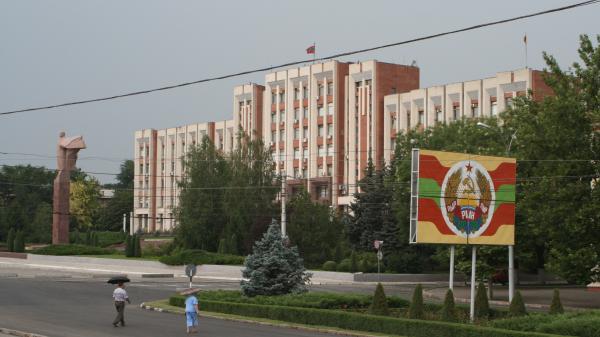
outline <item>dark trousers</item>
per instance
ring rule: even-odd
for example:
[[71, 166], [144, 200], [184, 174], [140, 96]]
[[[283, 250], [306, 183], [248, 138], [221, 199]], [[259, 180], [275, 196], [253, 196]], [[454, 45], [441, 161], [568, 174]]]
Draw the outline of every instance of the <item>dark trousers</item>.
[[114, 321], [113, 322], [114, 325], [118, 324], [120, 322], [123, 327], [125, 324], [124, 318], [124, 314], [125, 302], [121, 301], [115, 301], [115, 306], [117, 311], [117, 315]]

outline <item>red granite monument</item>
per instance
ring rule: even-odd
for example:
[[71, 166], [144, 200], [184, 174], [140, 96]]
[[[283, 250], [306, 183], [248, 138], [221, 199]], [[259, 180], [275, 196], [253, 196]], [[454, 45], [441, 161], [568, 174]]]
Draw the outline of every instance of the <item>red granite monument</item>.
[[54, 181], [53, 190], [53, 213], [52, 244], [69, 244], [69, 209], [70, 187], [70, 173], [75, 167], [78, 151], [87, 147], [86, 146], [82, 136], [69, 137], [65, 137], [65, 132], [60, 132], [57, 151], [57, 176]]

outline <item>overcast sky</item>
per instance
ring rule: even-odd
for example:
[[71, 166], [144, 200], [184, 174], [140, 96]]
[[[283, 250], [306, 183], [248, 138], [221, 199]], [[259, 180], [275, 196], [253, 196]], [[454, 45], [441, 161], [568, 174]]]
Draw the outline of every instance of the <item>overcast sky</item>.
[[[305, 49], [315, 41], [318, 56], [383, 44], [564, 5], [581, 0], [497, 1], [309, 1], [225, 1], [116, 1], [55, 1], [1, 0], [0, 5], [0, 112], [17, 109], [110, 95], [183, 82], [306, 58]], [[232, 90], [235, 85], [250, 82], [264, 83], [263, 73], [157, 93], [105, 102], [18, 114], [0, 118], [0, 152], [19, 152], [54, 156], [58, 132], [64, 129], [68, 135], [82, 134], [88, 147], [80, 153], [79, 167], [86, 171], [116, 173], [122, 160], [133, 157], [134, 131], [145, 128], [164, 128], [192, 123], [232, 118]], [[493, 76], [497, 72], [525, 67], [523, 36], [528, 35], [529, 67], [543, 69], [542, 50], [553, 54], [564, 67], [577, 60], [578, 35], [585, 33], [591, 35], [600, 33], [600, 4], [526, 20], [355, 56], [344, 61], [376, 59], [381, 61], [408, 64], [414, 59], [421, 69], [421, 87]], [[0, 155], [0, 164], [31, 164], [56, 168], [55, 160], [23, 155]], [[102, 182], [112, 182], [113, 176], [98, 176]]]

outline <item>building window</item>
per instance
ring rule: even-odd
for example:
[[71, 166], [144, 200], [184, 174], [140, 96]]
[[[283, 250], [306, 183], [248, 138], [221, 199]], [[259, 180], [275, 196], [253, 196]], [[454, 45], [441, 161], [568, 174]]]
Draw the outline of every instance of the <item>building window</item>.
[[491, 101], [491, 105], [490, 114], [492, 116], [496, 116], [498, 112], [497, 105], [497, 101]]
[[295, 128], [294, 131], [294, 140], [298, 140], [300, 137], [300, 130], [299, 128]]
[[459, 119], [460, 111], [460, 107], [458, 106], [453, 106], [453, 111], [452, 109], [453, 115], [453, 120], [457, 120]]
[[333, 171], [332, 166], [330, 163], [328, 166], [327, 164], [327, 176], [332, 176]]
[[295, 167], [294, 170], [294, 177], [296, 178], [300, 178], [300, 173], [299, 168]]
[[329, 103], [327, 107], [328, 116], [329, 115], [333, 115], [334, 113], [334, 107], [333, 103]]
[[309, 118], [308, 109], [309, 108], [305, 107], [303, 109], [303, 118], [307, 119]]
[[324, 199], [328, 198], [328, 186], [317, 186], [316, 191], [319, 199]]
[[294, 111], [294, 118], [295, 120], [299, 120], [300, 118], [300, 110], [299, 108], [295, 108]]
[[272, 153], [272, 158], [273, 162], [275, 162], [277, 157], [275, 152]]
[[320, 145], [318, 148], [318, 155], [321, 157], [327, 156], [326, 155], [325, 149], [323, 145]]
[[319, 125], [318, 128], [318, 136], [323, 137], [324, 137], [324, 127], [323, 125]]
[[478, 103], [472, 103], [471, 106], [471, 113], [472, 117], [478, 117], [479, 115], [479, 108]]
[[406, 113], [406, 122], [407, 130], [410, 129], [411, 125], [411, 114], [410, 110], [407, 110]]
[[362, 86], [362, 82], [361, 81], [357, 81], [356, 83], [355, 81], [355, 86], [357, 89], [361, 87]]
[[279, 101], [280, 103], [284, 103], [285, 101], [285, 91], [283, 90], [282, 89], [279, 93]]
[[285, 155], [283, 151], [279, 153], [279, 159], [280, 161], [284, 161], [285, 159]]
[[283, 121], [281, 122], [285, 121], [285, 110], [281, 110], [280, 113], [280, 121]]
[[271, 97], [272, 104], [275, 104], [276, 103], [277, 95], [275, 91], [273, 91]]
[[294, 100], [299, 100], [299, 89], [300, 88], [296, 87], [294, 89]]
[[319, 106], [318, 109], [318, 116], [323, 116], [325, 115], [325, 111], [323, 106]]
[[297, 148], [295, 148], [294, 151], [294, 159], [300, 159], [300, 150]]
[[303, 168], [302, 171], [302, 178], [307, 178], [307, 169]]
[[274, 142], [276, 141], [276, 131], [272, 131], [271, 134], [271, 141]]
[[513, 98], [511, 97], [509, 97], [505, 99], [505, 103], [506, 109], [512, 109], [513, 107]]
[[304, 138], [308, 138], [308, 126], [304, 126], [303, 129], [303, 136]]
[[272, 123], [276, 123], [277, 122], [276, 117], [277, 119], [276, 114], [274, 111], [271, 115], [271, 121]]
[[328, 124], [328, 129], [327, 134], [329, 135], [333, 135], [333, 124], [329, 123], [331, 124]]
[[303, 91], [302, 95], [304, 99], [307, 99], [308, 97], [308, 88], [306, 85], [302, 87], [302, 91]]
[[329, 95], [333, 95], [333, 82], [328, 82], [327, 85], [327, 94]]
[[418, 113], [418, 118], [419, 118], [418, 120], [420, 125], [424, 125], [425, 124], [425, 120], [424, 111], [422, 110], [421, 109]]
[[281, 142], [285, 141], [285, 130], [280, 130], [280, 141], [283, 141]]
[[323, 97], [324, 95], [324, 88], [323, 84], [318, 84], [318, 97]]
[[441, 107], [435, 107], [435, 114], [436, 122], [441, 122], [443, 120], [442, 111]]
[[303, 150], [303, 158], [307, 159], [309, 156], [308, 150], [309, 149], [305, 148]]
[[332, 144], [329, 144], [327, 147], [327, 156], [333, 156], [334, 152], [333, 154], [334, 151], [332, 150], [334, 149]]

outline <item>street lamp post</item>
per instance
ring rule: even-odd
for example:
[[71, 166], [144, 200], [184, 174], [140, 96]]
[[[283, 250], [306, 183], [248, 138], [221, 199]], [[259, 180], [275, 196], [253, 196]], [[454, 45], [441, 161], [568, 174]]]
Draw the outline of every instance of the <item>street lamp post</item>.
[[[509, 266], [508, 270], [509, 286], [509, 302], [513, 302], [512, 301], [514, 294], [514, 280], [515, 282], [514, 273], [514, 245], [508, 245], [508, 254]], [[506, 156], [508, 157], [510, 154], [511, 147], [514, 139], [516, 139], [517, 129], [511, 135], [507, 145], [506, 146]], [[482, 122], [478, 122], [477, 125], [479, 127], [489, 129], [497, 132], [501, 137], [502, 135], [500, 131]]]

